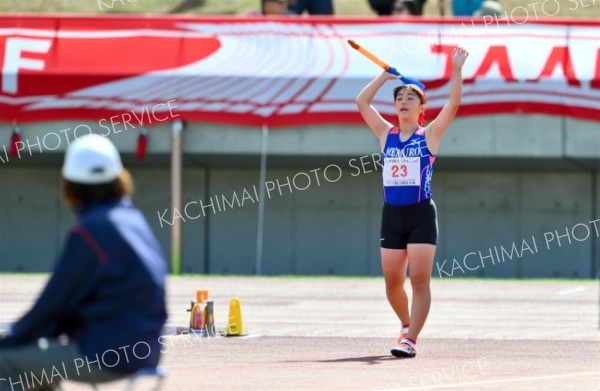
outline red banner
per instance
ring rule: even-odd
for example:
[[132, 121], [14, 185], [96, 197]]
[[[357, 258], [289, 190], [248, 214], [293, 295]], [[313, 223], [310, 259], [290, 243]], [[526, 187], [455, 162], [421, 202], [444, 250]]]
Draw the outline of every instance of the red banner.
[[[66, 119], [108, 119], [112, 116], [130, 113], [129, 117], [142, 123], [145, 112], [159, 118], [176, 111], [180, 118], [194, 121], [277, 126], [328, 123], [362, 123], [353, 101], [363, 86], [381, 72], [375, 65], [349, 47], [346, 40], [354, 39], [403, 73], [425, 83], [428, 97], [427, 118], [432, 118], [448, 100], [451, 50], [456, 45], [464, 46], [471, 54], [464, 68], [463, 102], [458, 116], [509, 113], [536, 113], [600, 121], [600, 25], [596, 22], [581, 22], [561, 20], [510, 21], [443, 19], [400, 20], [396, 19], [287, 18], [283, 19], [138, 16], [5, 16], [0, 16], [0, 60], [2, 75], [0, 82], [0, 120], [21, 122]], [[388, 83], [375, 98], [375, 106], [386, 115], [393, 115], [392, 89], [395, 83]]]

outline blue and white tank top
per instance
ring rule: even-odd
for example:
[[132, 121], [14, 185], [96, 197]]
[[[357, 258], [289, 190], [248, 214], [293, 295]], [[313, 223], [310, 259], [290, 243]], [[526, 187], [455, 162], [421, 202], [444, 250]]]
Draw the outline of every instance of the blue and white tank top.
[[425, 137], [425, 128], [419, 127], [407, 141], [401, 142], [399, 128], [395, 127], [389, 130], [384, 148], [382, 152], [384, 199], [385, 203], [398, 206], [415, 204], [432, 197], [431, 181], [436, 155], [432, 154], [427, 147]]

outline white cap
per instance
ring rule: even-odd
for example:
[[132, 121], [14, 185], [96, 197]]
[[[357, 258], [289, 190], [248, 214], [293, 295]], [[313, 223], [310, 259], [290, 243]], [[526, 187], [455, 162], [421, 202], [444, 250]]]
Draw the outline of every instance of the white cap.
[[108, 138], [95, 134], [91, 134], [82, 137], [71, 143], [66, 153], [65, 160], [62, 169], [62, 174], [65, 179], [72, 182], [84, 184], [101, 184], [111, 182], [117, 178], [123, 169], [119, 153], [114, 145]]

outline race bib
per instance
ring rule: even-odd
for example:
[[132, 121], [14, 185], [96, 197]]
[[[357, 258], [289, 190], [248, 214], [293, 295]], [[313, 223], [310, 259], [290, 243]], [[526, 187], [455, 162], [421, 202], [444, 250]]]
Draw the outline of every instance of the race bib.
[[383, 178], [384, 186], [416, 186], [420, 185], [420, 160], [419, 156], [414, 158], [385, 158], [384, 161]]

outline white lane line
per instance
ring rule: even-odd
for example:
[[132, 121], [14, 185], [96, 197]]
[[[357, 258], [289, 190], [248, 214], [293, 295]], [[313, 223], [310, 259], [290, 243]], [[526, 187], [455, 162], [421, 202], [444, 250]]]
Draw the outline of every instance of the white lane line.
[[574, 287], [561, 290], [556, 293], [559, 295], [568, 295], [580, 292], [585, 290], [586, 288], [582, 286], [576, 286], [578, 287]]
[[[417, 387], [405, 388], [395, 383], [390, 383], [380, 388], [373, 389], [373, 391], [403, 391], [420, 390], [443, 389], [472, 386], [477, 385], [506, 383], [550, 379], [576, 377], [589, 376], [600, 376], [600, 371], [596, 372], [585, 372], [568, 374], [541, 376], [517, 378], [501, 379], [484, 381], [460, 383], [453, 384], [433, 385], [432, 386], [426, 385]], [[388, 388], [390, 387], [399, 387], [397, 388]]]

